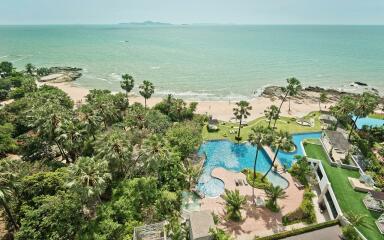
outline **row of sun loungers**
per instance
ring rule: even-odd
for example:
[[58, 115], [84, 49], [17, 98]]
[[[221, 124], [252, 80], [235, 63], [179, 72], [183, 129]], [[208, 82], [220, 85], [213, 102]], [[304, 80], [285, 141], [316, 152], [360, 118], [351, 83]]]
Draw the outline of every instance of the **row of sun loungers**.
[[235, 182], [236, 186], [248, 186], [249, 185], [246, 180], [240, 179], [236, 179]]
[[203, 199], [205, 196], [205, 194], [197, 189], [195, 188], [193, 188], [192, 191], [193, 192], [198, 196], [199, 196], [199, 198]]

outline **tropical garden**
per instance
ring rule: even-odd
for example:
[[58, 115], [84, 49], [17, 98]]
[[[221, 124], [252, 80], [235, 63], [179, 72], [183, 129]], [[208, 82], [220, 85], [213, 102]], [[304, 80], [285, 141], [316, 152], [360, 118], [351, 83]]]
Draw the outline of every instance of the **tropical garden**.
[[[192, 155], [202, 140], [201, 131], [205, 118], [194, 114], [196, 103], [188, 104], [182, 100], [169, 96], [153, 108], [136, 103], [130, 105], [129, 94], [136, 83], [134, 78], [128, 74], [122, 75], [121, 86], [125, 93], [114, 94], [106, 90], [91, 90], [83, 104], [75, 107], [74, 103], [61, 89], [44, 85], [40, 87], [36, 87], [36, 75], [45, 74], [45, 69], [39, 70], [29, 63], [23, 71], [14, 70], [11, 63], [1, 63], [0, 68], [3, 76], [0, 80], [1, 100], [14, 99], [0, 109], [0, 200], [8, 237], [16, 239], [132, 239], [134, 227], [169, 220], [168, 231], [172, 239], [185, 239], [187, 232], [179, 222], [182, 191], [188, 188], [197, 178]], [[145, 80], [139, 87], [141, 96], [146, 100], [153, 95], [155, 88], [151, 82]]]
[[[37, 88], [36, 77], [49, 75], [51, 70], [27, 64], [24, 70], [17, 71], [10, 62], [1, 62], [0, 67], [0, 101], [8, 103], [0, 107], [0, 203], [8, 239], [132, 239], [135, 227], [167, 220], [167, 232], [172, 239], [187, 239], [188, 233], [185, 225], [180, 223], [182, 199], [182, 192], [191, 190], [198, 178], [200, 170], [194, 155], [203, 140], [227, 138], [234, 141], [247, 141], [256, 149], [253, 168], [245, 171], [248, 183], [254, 188], [264, 189], [267, 198], [266, 207], [273, 212], [281, 211], [277, 200], [286, 198], [285, 190], [271, 184], [266, 176], [276, 168], [277, 155], [282, 151], [288, 152], [295, 148], [291, 134], [307, 128], [297, 124], [295, 118], [280, 116], [284, 102], [288, 102], [290, 111], [291, 100], [301, 92], [301, 82], [295, 78], [289, 78], [278, 105], [271, 105], [264, 111], [265, 117], [243, 124], [249, 118], [252, 107], [248, 101], [239, 101], [233, 110], [235, 123], [221, 123], [219, 132], [208, 132], [207, 127], [208, 116], [195, 114], [197, 103], [189, 103], [169, 95], [153, 107], [147, 106], [147, 102], [155, 92], [155, 85], [148, 80], [138, 84], [132, 75], [124, 74], [121, 78], [121, 88], [124, 93], [114, 94], [107, 90], [91, 90], [82, 104], [76, 105], [68, 95], [58, 88], [45, 85]], [[371, 92], [358, 95], [345, 95], [329, 110], [338, 120], [333, 128], [341, 127], [347, 131], [349, 139], [364, 157], [361, 163], [375, 181], [377, 187], [384, 189], [384, 163], [380, 160], [384, 152], [382, 145], [384, 133], [383, 127], [368, 127], [357, 129], [357, 120], [372, 115], [378, 104], [379, 97]], [[299, 208], [283, 217], [283, 223], [287, 225], [299, 222], [316, 223], [316, 218], [312, 201], [311, 180], [312, 171], [306, 157], [297, 156], [297, 160], [289, 170], [290, 174], [305, 187], [303, 200]], [[246, 200], [239, 192], [226, 190], [222, 197], [225, 202], [226, 221], [243, 221], [242, 213]], [[346, 186], [344, 177], [359, 174], [349, 172], [338, 175], [339, 169], [326, 165], [326, 170], [335, 186], [336, 195]], [[272, 163], [266, 173], [257, 170], [257, 161], [264, 146], [269, 146], [273, 151]], [[373, 216], [355, 216], [350, 213], [350, 222], [370, 236], [377, 236], [366, 229], [365, 221], [372, 225]], [[347, 199], [355, 194], [348, 191], [352, 195], [339, 194], [341, 208], [356, 208], [361, 214], [360, 208], [349, 204]], [[130, 102], [130, 94], [136, 86], [144, 101], [144, 105]], [[229, 235], [219, 228], [211, 229], [212, 239], [232, 239]], [[319, 112], [312, 112], [306, 118], [314, 119], [313, 131], [320, 131]], [[311, 157], [324, 160], [320, 153], [309, 143], [305, 148]], [[328, 97], [322, 92], [319, 98], [319, 110]], [[352, 234], [353, 228], [344, 229], [345, 235]], [[231, 136], [229, 132], [235, 129], [236, 133]]]

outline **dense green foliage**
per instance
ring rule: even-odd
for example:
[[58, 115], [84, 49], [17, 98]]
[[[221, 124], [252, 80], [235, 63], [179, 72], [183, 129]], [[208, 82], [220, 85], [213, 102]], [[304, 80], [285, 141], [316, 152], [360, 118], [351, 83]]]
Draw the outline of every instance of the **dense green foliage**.
[[294, 177], [302, 184], [306, 186], [308, 186], [309, 182], [308, 181], [310, 178], [312, 174], [312, 170], [310, 166], [310, 163], [308, 162], [306, 157], [300, 156], [295, 156], [296, 160], [296, 161], [292, 166], [290, 170], [289, 168], [289, 173]]
[[[26, 72], [17, 72], [12, 68], [8, 71], [8, 64], [2, 64], [2, 71], [7, 70], [5, 78], [0, 78], [0, 88], [3, 99], [13, 98], [15, 100], [0, 109], [0, 204], [4, 210], [9, 232], [14, 233], [15, 239], [130, 239], [136, 226], [168, 220], [169, 236], [175, 239], [185, 239], [187, 233], [184, 226], [179, 223], [181, 200], [181, 192], [191, 186], [196, 179], [195, 168], [190, 158], [202, 141], [201, 130], [204, 119], [193, 116], [197, 104], [191, 104], [188, 108], [183, 100], [172, 98], [171, 111], [166, 113], [162, 107], [151, 109], [137, 103], [129, 105], [127, 95], [120, 93], [114, 94], [106, 90], [91, 90], [83, 103], [75, 108], [73, 102], [66, 93], [57, 88], [44, 85], [37, 89], [34, 74], [43, 75], [49, 73], [43, 68], [37, 69], [32, 65], [26, 65]], [[141, 89], [143, 96], [147, 99], [154, 93], [154, 87], [147, 80]], [[122, 85], [128, 93], [133, 84], [126, 76]], [[4, 158], [10, 154], [14, 154], [12, 158]]]
[[316, 216], [315, 209], [312, 200], [313, 196], [314, 198], [314, 193], [312, 192], [310, 188], [306, 188], [304, 194], [303, 200], [299, 208], [292, 212], [287, 214], [288, 215], [283, 216], [283, 224], [286, 225], [294, 224], [300, 222], [304, 222], [308, 224], [311, 224], [316, 223]]
[[252, 187], [260, 189], [264, 189], [268, 188], [271, 184], [268, 180], [267, 178], [262, 179], [263, 174], [259, 172], [256, 172], [256, 178], [254, 178], [255, 175], [253, 171], [251, 170], [247, 170], [247, 169], [242, 172], [246, 175], [247, 181]]
[[211, 228], [210, 231], [211, 235], [211, 239], [214, 240], [232, 240], [233, 238], [227, 233], [223, 230], [218, 228]]

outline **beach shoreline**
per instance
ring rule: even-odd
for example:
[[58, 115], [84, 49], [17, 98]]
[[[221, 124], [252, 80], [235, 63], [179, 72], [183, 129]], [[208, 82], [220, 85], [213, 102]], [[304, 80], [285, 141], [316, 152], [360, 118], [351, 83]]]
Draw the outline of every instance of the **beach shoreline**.
[[[184, 100], [188, 103], [193, 102], [198, 102], [196, 113], [209, 115], [217, 119], [224, 121], [229, 121], [233, 119], [233, 109], [235, 106], [236, 101], [212, 100], [198, 100], [194, 101], [188, 100]], [[284, 103], [281, 110], [281, 115], [283, 116], [302, 117], [314, 111], [319, 111], [319, 110], [318, 93], [306, 91], [307, 98], [301, 99], [296, 98], [291, 100], [291, 112], [288, 111], [288, 102]], [[45, 83], [38, 82], [38, 86], [47, 85], [57, 87], [67, 93], [72, 100], [76, 103], [85, 101], [85, 96], [89, 93], [89, 89], [73, 84], [73, 82], [65, 82], [61, 83], [43, 82]], [[247, 121], [250, 121], [260, 117], [264, 116], [264, 110], [272, 105], [280, 105], [281, 100], [273, 97], [259, 96], [249, 100], [249, 102], [252, 107], [251, 114]], [[156, 96], [147, 100], [147, 105], [151, 107], [160, 102], [164, 98]], [[144, 100], [141, 96], [131, 95], [129, 98], [130, 103], [139, 103], [144, 104]], [[335, 101], [331, 100], [325, 104], [321, 104], [322, 109], [325, 110], [329, 108]]]

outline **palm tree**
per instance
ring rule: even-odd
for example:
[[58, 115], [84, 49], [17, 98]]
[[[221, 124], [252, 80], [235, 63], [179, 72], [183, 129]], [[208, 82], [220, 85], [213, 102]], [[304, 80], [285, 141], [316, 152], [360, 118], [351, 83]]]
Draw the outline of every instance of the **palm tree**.
[[[302, 88], [301, 84], [299, 80], [293, 77], [287, 79], [287, 83], [288, 83], [287, 87], [283, 88], [283, 91], [285, 94], [282, 99], [281, 103], [278, 110], [278, 116], [280, 115], [282, 106], [288, 96], [295, 96], [299, 93]], [[290, 98], [289, 100], [289, 113], [290, 111]], [[275, 120], [275, 125], [278, 118], [276, 119]]]
[[62, 145], [60, 141], [58, 141], [58, 137], [62, 131], [61, 127], [64, 119], [70, 114], [67, 110], [55, 104], [50, 103], [36, 109], [30, 109], [34, 111], [32, 111], [31, 116], [27, 116], [33, 120], [31, 127], [35, 127], [40, 136], [44, 137], [49, 142], [55, 144], [59, 150], [62, 157], [67, 162], [69, 162], [69, 158]]
[[87, 157], [80, 157], [76, 162], [68, 168], [71, 180], [68, 184], [69, 187], [73, 187], [77, 188], [80, 187], [83, 194], [86, 200], [96, 197], [100, 200], [100, 195], [106, 190], [107, 184], [111, 179], [111, 175], [108, 169], [108, 162], [104, 160], [97, 160], [93, 158]]
[[186, 169], [188, 171], [186, 171], [188, 182], [189, 190], [192, 190], [192, 188], [197, 181], [199, 177], [200, 173], [200, 167], [195, 165], [192, 165], [192, 163], [188, 162]]
[[86, 133], [86, 131], [83, 124], [79, 123], [81, 122], [74, 118], [70, 120], [68, 119], [64, 119], [58, 131], [58, 135], [56, 138], [56, 140], [62, 147], [66, 152], [68, 157], [74, 162], [80, 153], [82, 147], [84, 142], [84, 137]]
[[17, 230], [19, 227], [12, 213], [8, 204], [8, 199], [11, 198], [12, 198], [12, 191], [9, 189], [4, 188], [0, 188], [0, 204], [4, 209], [10, 221], [15, 229]]
[[9, 205], [9, 200], [16, 201], [17, 195], [17, 190], [20, 183], [20, 179], [24, 176], [23, 171], [24, 162], [21, 160], [2, 159], [0, 162], [0, 206], [2, 206], [9, 220], [16, 231], [19, 227], [15, 218]]
[[142, 85], [139, 86], [140, 90], [139, 92], [142, 97], [144, 97], [145, 103], [145, 110], [146, 108], [147, 99], [148, 99], [153, 95], [154, 91], [154, 87], [153, 83], [150, 82], [145, 80]]
[[326, 91], [325, 93], [324, 91], [320, 93], [319, 100], [319, 109], [321, 112], [321, 103], [325, 103], [327, 100], [327, 96]]
[[359, 118], [363, 118], [374, 112], [379, 103], [379, 97], [375, 94], [373, 94], [369, 92], [365, 92], [357, 98], [357, 106], [355, 106], [355, 108], [353, 112], [355, 116], [353, 120], [352, 126], [349, 135], [348, 139], [350, 140], [353, 130], [357, 127], [356, 122], [357, 122]]
[[287, 151], [291, 150], [292, 146], [293, 146], [292, 139], [288, 132], [285, 132], [281, 131], [272, 137], [274, 137], [273, 141], [272, 139], [272, 144], [276, 149], [275, 154], [271, 165], [269, 169], [264, 175], [262, 178], [263, 181], [264, 179], [272, 169], [272, 168], [274, 165], [277, 158], [278, 154], [280, 150]]
[[30, 75], [31, 75], [36, 71], [36, 67], [30, 63], [29, 63], [27, 64], [26, 64], [25, 68], [27, 73]]
[[235, 221], [240, 221], [242, 217], [241, 216], [241, 210], [246, 202], [246, 198], [245, 197], [240, 195], [238, 188], [234, 191], [232, 191], [225, 189], [225, 193], [223, 196], [224, 201], [225, 199], [226, 205], [227, 217], [232, 220]]
[[126, 97], [128, 100], [128, 95], [130, 91], [134, 88], [134, 79], [131, 75], [127, 74], [123, 74], [125, 75], [122, 75], [122, 79], [124, 79], [119, 83], [121, 84], [121, 88], [126, 91]]
[[234, 117], [235, 116], [238, 121], [239, 119], [239, 124], [238, 131], [237, 140], [240, 141], [240, 133], [243, 119], [246, 118], [244, 119], [248, 118], [249, 115], [250, 117], [250, 112], [248, 111], [252, 110], [252, 106], [250, 106], [249, 102], [245, 101], [241, 101], [237, 103], [235, 108], [233, 108]]
[[[249, 135], [248, 140], [253, 147], [256, 147], [256, 151], [254, 160], [253, 173], [253, 182], [257, 181], [256, 180], [256, 170], [258, 155], [260, 149], [262, 149], [263, 145], [267, 143], [269, 136], [268, 138], [269, 133], [268, 130], [261, 126], [259, 126], [251, 129], [251, 133]], [[253, 188], [253, 197], [254, 195], [254, 186]]]
[[100, 116], [96, 115], [91, 111], [82, 111], [83, 115], [82, 119], [85, 126], [86, 133], [93, 137], [93, 140], [97, 140], [96, 139], [95, 135], [99, 128], [102, 121], [102, 119]]
[[[264, 111], [265, 116], [268, 120], [269, 121], [268, 126], [269, 129], [272, 121], [273, 120], [275, 120], [277, 120], [279, 116], [278, 107], [274, 105], [272, 105], [265, 110]], [[274, 124], [274, 127], [275, 129], [275, 125]], [[275, 122], [276, 125], [276, 121]]]
[[94, 148], [95, 148], [96, 158], [102, 160], [106, 160], [109, 164], [110, 171], [113, 175], [113, 177], [121, 178], [126, 176], [129, 170], [133, 172], [135, 163], [132, 159], [132, 154], [133, 148], [129, 138], [125, 132], [117, 130], [113, 130], [106, 133], [99, 138], [96, 142]]
[[278, 199], [283, 199], [287, 197], [286, 192], [279, 186], [277, 186], [269, 185], [269, 187], [265, 189], [266, 196], [268, 197], [268, 205], [270, 206], [271, 210], [276, 210], [278, 209], [277, 202]]
[[347, 220], [351, 223], [352, 226], [359, 227], [359, 226], [364, 227], [370, 229], [372, 228], [370, 224], [366, 221], [370, 218], [366, 215], [364, 215], [352, 212], [348, 212], [346, 215]]
[[334, 106], [330, 107], [331, 112], [334, 117], [336, 117], [337, 121], [335, 128], [337, 129], [338, 126], [341, 119], [346, 119], [353, 110], [355, 106], [355, 102], [353, 98], [351, 96], [347, 95], [342, 97], [341, 97], [340, 101]]
[[155, 135], [152, 135], [148, 138], [144, 140], [139, 157], [144, 156], [145, 156], [146, 162], [145, 166], [146, 170], [150, 173], [153, 172], [157, 173], [158, 168], [160, 164], [158, 160], [163, 158], [167, 156], [170, 152], [170, 147], [168, 141], [164, 138], [154, 134]]

